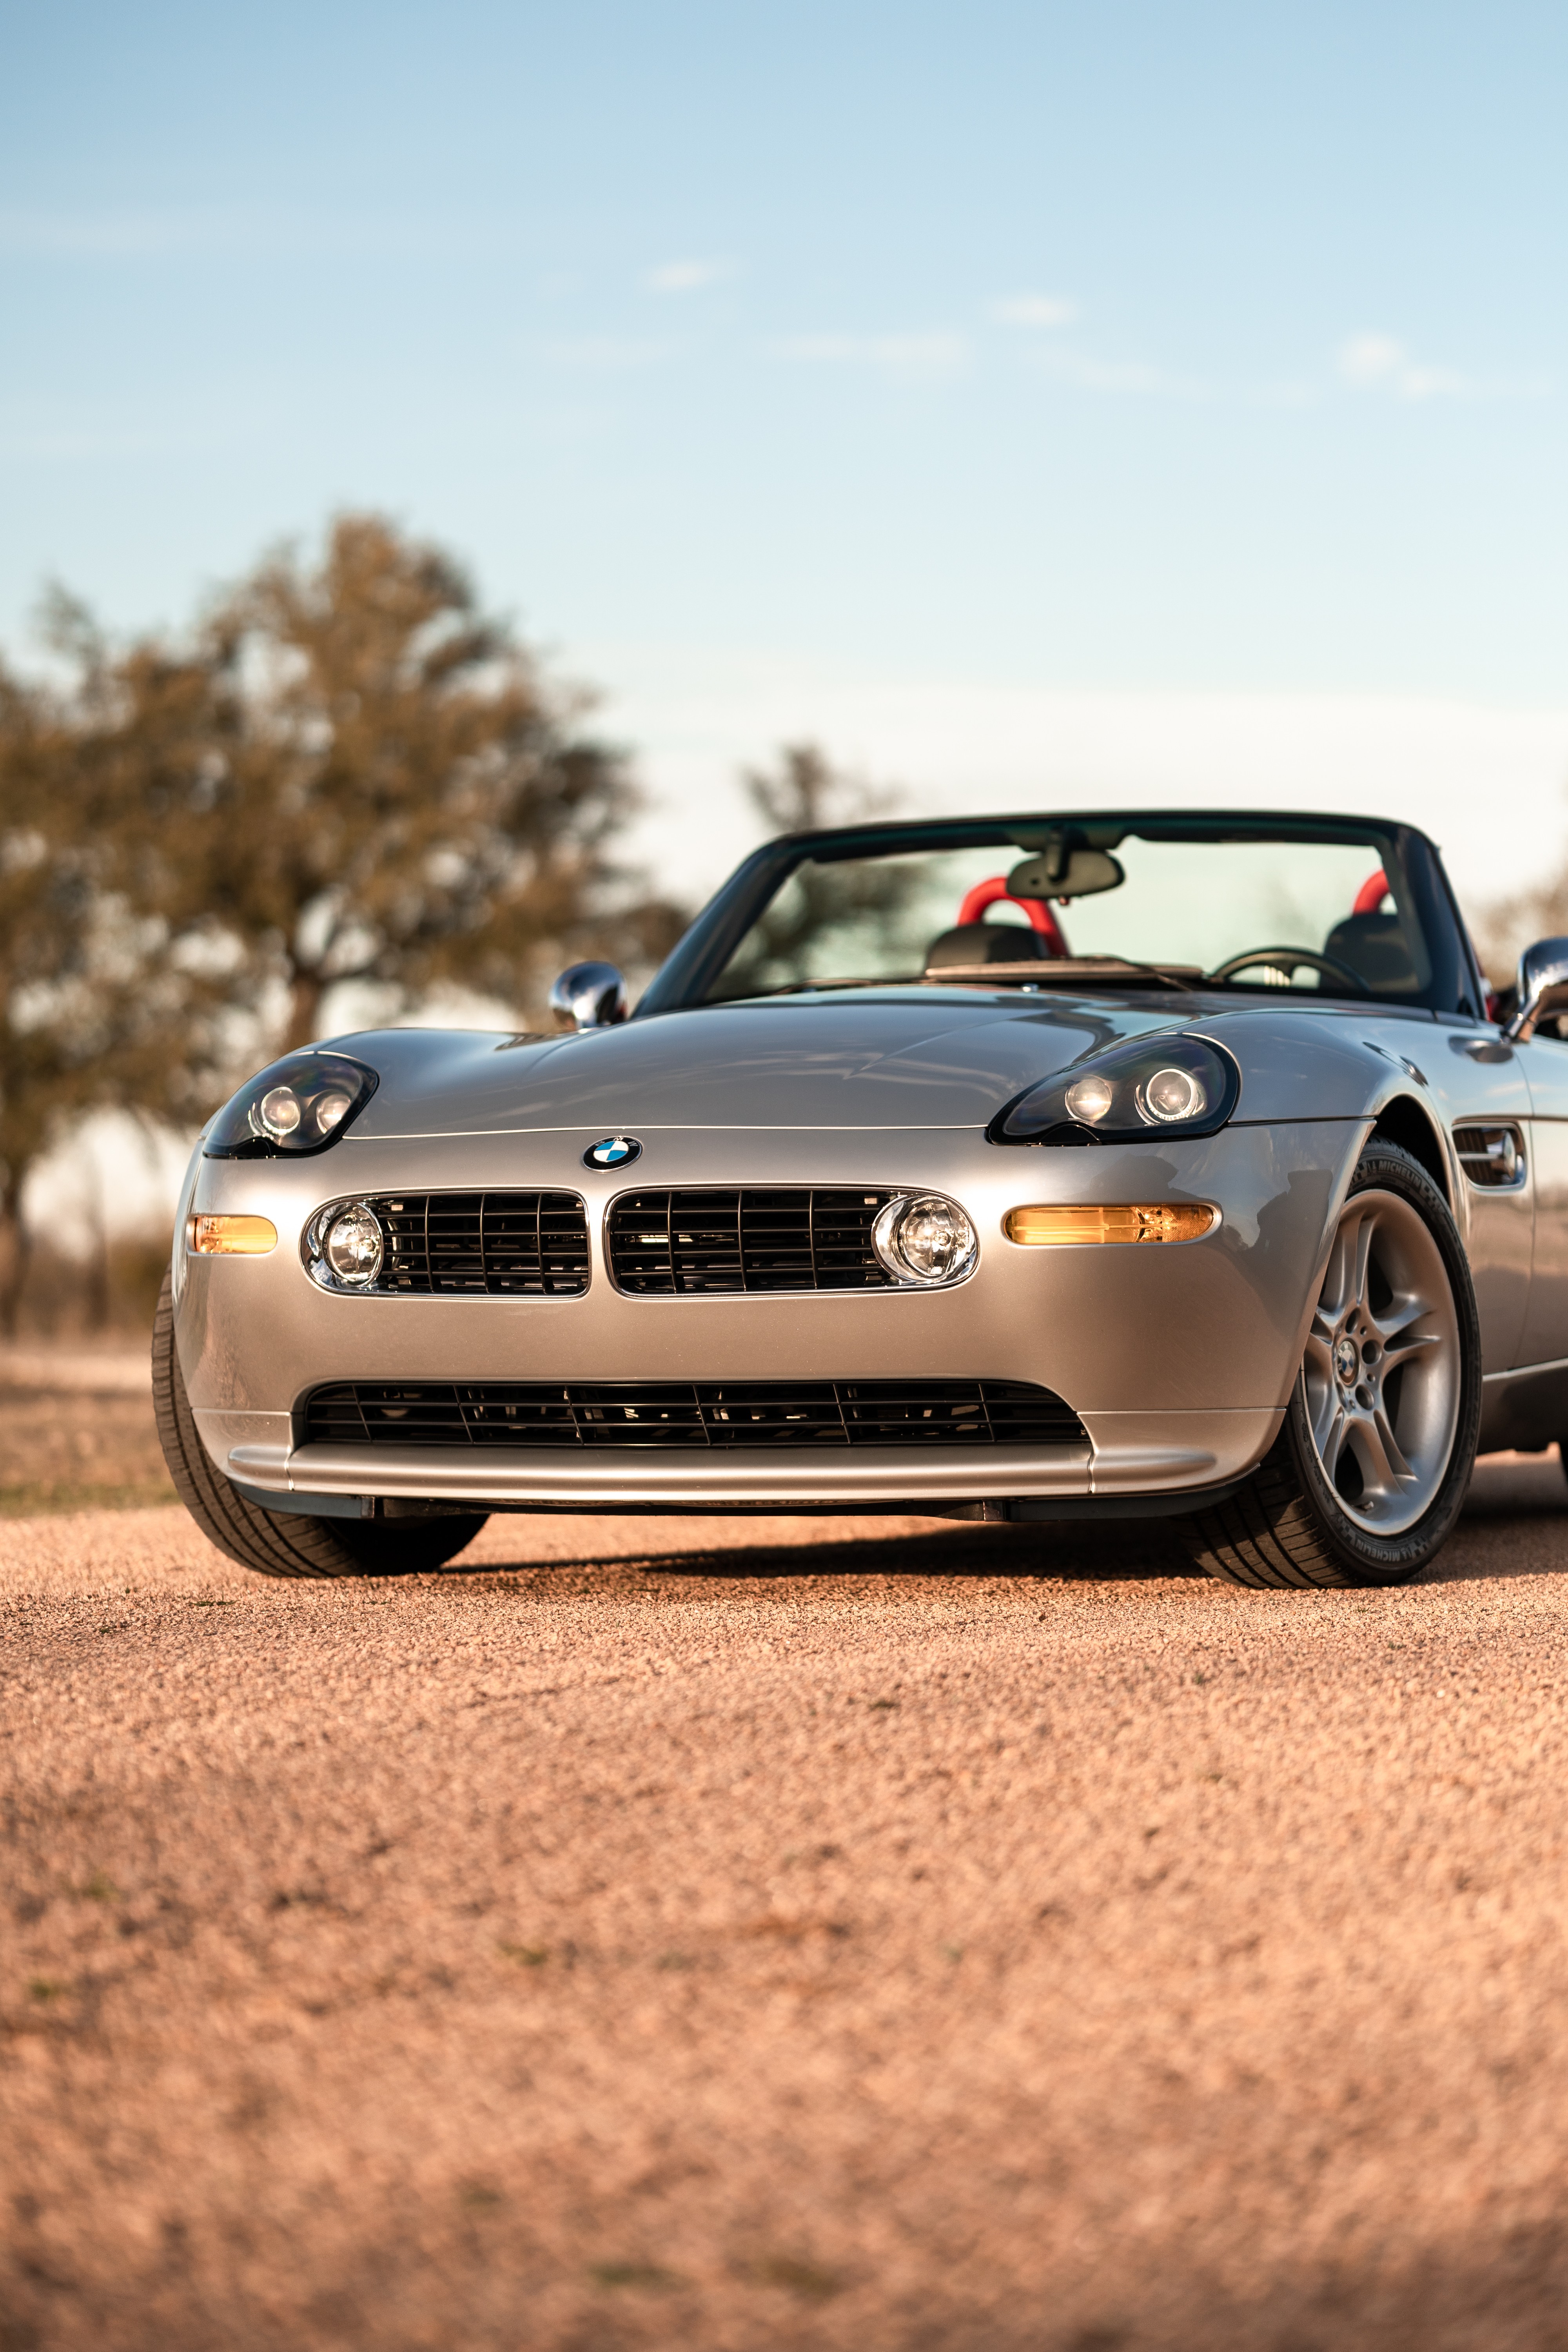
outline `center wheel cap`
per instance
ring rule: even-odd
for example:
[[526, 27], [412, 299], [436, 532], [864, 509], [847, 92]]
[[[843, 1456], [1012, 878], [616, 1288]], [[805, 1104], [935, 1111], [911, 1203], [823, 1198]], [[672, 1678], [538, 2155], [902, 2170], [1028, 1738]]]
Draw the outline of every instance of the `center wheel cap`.
[[1353, 1386], [1360, 1370], [1360, 1356], [1355, 1342], [1347, 1336], [1342, 1336], [1334, 1346], [1333, 1360], [1336, 1375], [1341, 1384], [1347, 1388]]

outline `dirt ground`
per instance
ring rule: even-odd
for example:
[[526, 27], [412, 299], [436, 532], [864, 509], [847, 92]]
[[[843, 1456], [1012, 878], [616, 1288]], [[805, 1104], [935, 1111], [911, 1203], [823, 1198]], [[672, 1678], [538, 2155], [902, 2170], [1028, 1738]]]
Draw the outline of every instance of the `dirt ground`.
[[148, 1346], [116, 1338], [91, 1344], [0, 1346], [0, 1518], [35, 1513], [173, 1503], [175, 1496], [159, 1449], [152, 1405]]
[[1555, 1457], [1482, 1465], [1467, 1517], [1435, 1580], [1394, 1594], [1252, 1595], [1196, 1579], [1160, 1528], [969, 1529], [927, 1522], [497, 1518], [454, 1573], [405, 1584], [296, 1585], [255, 1580], [213, 1553], [176, 1509], [11, 1519], [1, 1530], [0, 2350], [613, 2352], [647, 2346], [873, 2352], [1535, 2352], [1568, 2343], [1567, 1490]]

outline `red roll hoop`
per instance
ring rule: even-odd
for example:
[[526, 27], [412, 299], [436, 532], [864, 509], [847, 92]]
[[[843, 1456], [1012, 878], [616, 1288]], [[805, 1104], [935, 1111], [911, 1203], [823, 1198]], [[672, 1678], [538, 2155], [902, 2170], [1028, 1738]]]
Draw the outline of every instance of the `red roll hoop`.
[[1044, 900], [1014, 898], [1008, 890], [1005, 877], [996, 876], [976, 884], [964, 895], [957, 919], [961, 926], [983, 920], [985, 908], [1001, 901], [1017, 906], [1025, 912], [1033, 929], [1047, 940], [1053, 956], [1066, 957], [1070, 953], [1066, 939], [1048, 905]]

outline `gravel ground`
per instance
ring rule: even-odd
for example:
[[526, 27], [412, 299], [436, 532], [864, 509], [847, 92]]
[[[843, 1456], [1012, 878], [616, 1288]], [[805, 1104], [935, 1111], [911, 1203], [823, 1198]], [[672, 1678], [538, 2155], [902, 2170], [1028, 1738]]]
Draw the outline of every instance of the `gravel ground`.
[[876, 2352], [1189, 2352], [1559, 2347], [1568, 2341], [1568, 1965], [1564, 1812], [1568, 1492], [1555, 1458], [1488, 1462], [1436, 1580], [1393, 1594], [1252, 1595], [1191, 1576], [1161, 1528], [964, 1529], [929, 1522], [495, 1519], [454, 1574], [402, 1584], [270, 1584], [229, 1566], [172, 1509], [12, 1520], [2, 1529], [4, 1862], [0, 1862], [0, 2347], [614, 2352], [642, 2346]]
[[153, 1409], [149, 1347], [119, 1339], [89, 1346], [0, 1346], [0, 1517], [70, 1509], [120, 1508], [174, 1502], [175, 1496], [159, 1447]]

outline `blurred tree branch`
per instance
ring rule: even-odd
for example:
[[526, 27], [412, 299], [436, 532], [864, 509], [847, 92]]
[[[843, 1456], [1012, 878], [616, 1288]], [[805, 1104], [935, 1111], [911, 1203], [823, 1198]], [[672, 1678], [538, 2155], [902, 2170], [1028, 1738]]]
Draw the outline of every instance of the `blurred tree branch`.
[[612, 946], [620, 960], [657, 961], [681, 928], [682, 913], [640, 893], [610, 852], [637, 800], [622, 754], [581, 730], [586, 698], [552, 688], [506, 625], [480, 613], [471, 583], [450, 558], [371, 515], [337, 520], [315, 570], [282, 550], [214, 606], [183, 659], [143, 645], [121, 666], [123, 826], [135, 837], [137, 898], [164, 912], [175, 934], [240, 943], [250, 1002], [282, 1002], [280, 1045], [306, 1043], [319, 1033], [323, 995], [336, 983], [373, 981], [403, 1003], [444, 980], [538, 1004], [558, 963]]
[[537, 1017], [554, 970], [588, 954], [646, 969], [662, 958], [687, 919], [615, 861], [614, 842], [637, 803], [625, 756], [584, 730], [587, 698], [554, 686], [507, 624], [481, 612], [471, 583], [451, 558], [371, 514], [336, 519], [314, 567], [284, 548], [213, 604], [183, 644], [149, 637], [112, 653], [82, 606], [55, 591], [44, 617], [68, 685], [30, 684], [0, 671], [0, 1317], [14, 1318], [26, 1254], [19, 1203], [27, 1170], [76, 1116], [110, 1103], [149, 1117], [191, 1118], [270, 1053], [318, 1035], [328, 990], [345, 982], [372, 982], [396, 1009], [443, 982], [475, 988]]
[[120, 1104], [150, 1117], [172, 1111], [178, 1093], [165, 1039], [173, 1024], [199, 1021], [185, 980], [163, 962], [166, 926], [132, 903], [79, 750], [81, 705], [0, 670], [0, 1330], [13, 1332], [28, 1251], [20, 1200], [29, 1169], [73, 1121], [92, 1109]]
[[[826, 865], [804, 862], [753, 927], [743, 949], [724, 976], [725, 992], [738, 993], [790, 984], [806, 977], [814, 953], [837, 934], [893, 947], [920, 882], [914, 867], [890, 860], [857, 860]], [[893, 814], [900, 797], [896, 789], [875, 786], [832, 763], [818, 746], [804, 742], [781, 747], [774, 770], [751, 769], [742, 774], [745, 790], [772, 835], [878, 821]]]

